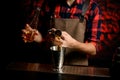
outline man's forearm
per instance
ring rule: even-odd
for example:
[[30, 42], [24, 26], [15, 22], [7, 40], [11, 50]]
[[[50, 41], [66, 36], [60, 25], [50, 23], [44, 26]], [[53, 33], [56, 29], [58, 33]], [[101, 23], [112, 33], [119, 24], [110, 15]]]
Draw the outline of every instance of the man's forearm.
[[72, 44], [71, 43], [71, 47], [76, 49], [83, 53], [91, 55], [96, 55], [96, 50], [95, 46], [91, 43], [83, 43], [76, 41]]

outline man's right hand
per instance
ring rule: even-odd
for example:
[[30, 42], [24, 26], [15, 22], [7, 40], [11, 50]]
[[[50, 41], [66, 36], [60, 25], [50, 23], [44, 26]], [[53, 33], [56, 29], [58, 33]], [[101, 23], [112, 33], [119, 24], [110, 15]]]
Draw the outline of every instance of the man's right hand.
[[22, 29], [22, 34], [23, 40], [25, 43], [28, 42], [33, 42], [33, 41], [37, 42], [41, 42], [42, 40], [42, 36], [40, 32], [36, 29], [30, 28], [32, 27], [28, 24], [26, 24], [25, 29]]

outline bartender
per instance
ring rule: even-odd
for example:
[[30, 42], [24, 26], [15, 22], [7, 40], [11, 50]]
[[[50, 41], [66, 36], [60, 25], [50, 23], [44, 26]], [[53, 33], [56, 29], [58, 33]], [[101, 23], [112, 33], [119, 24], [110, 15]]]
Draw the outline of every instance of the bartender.
[[[24, 29], [22, 29], [23, 35], [22, 33], [22, 37], [25, 43], [27, 42], [31, 43], [34, 42], [42, 44], [40, 43], [46, 43], [45, 45], [50, 45], [47, 43], [50, 39], [54, 45], [58, 45], [66, 48], [65, 57], [65, 64], [76, 65], [88, 65], [88, 61], [89, 55], [93, 55], [92, 56], [96, 55], [99, 50], [100, 37], [101, 33], [101, 12], [98, 5], [95, 1], [91, 0], [62, 0], [58, 1], [52, 0], [37, 0], [30, 4], [34, 4], [32, 9], [32, 13], [29, 17], [27, 22], [26, 20], [26, 24]], [[49, 30], [54, 30], [52, 31], [60, 30], [61, 32], [61, 33], [60, 37], [55, 37], [51, 40], [51, 39], [52, 38], [48, 38], [48, 34]], [[37, 24], [37, 28], [32, 26], [31, 24], [30, 24], [36, 13], [36, 8], [39, 8], [39, 15], [36, 19]], [[30, 34], [28, 36], [28, 33], [32, 33]], [[54, 4], [52, 3], [55, 2]], [[43, 48], [42, 46], [41, 48]]]

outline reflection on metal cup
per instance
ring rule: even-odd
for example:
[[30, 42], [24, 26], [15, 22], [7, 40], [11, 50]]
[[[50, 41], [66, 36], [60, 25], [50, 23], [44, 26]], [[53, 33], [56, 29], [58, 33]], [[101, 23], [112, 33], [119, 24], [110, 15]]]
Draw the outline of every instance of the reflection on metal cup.
[[53, 67], [55, 71], [59, 71], [62, 70], [63, 65], [64, 61], [64, 48], [59, 46], [54, 46], [50, 47], [50, 49], [52, 53]]

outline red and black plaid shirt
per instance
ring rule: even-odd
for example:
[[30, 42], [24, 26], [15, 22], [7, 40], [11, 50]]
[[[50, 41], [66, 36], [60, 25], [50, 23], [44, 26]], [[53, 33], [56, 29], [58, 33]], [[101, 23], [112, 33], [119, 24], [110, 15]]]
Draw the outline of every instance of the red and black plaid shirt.
[[[85, 38], [85, 42], [91, 42], [96, 46], [100, 39], [101, 29], [101, 12], [97, 3], [92, 0], [90, 0], [90, 3], [89, 8], [86, 13], [85, 16], [87, 20], [87, 27], [86, 25], [87, 29]], [[55, 8], [54, 15], [55, 18], [79, 18], [80, 15], [82, 11], [82, 8], [84, 0], [75, 0], [74, 4], [72, 6], [68, 6], [65, 0], [64, 3], [60, 4], [57, 4]], [[51, 11], [50, 6], [52, 5], [49, 5], [49, 1], [51, 0], [46, 0], [46, 5], [44, 5], [42, 6], [43, 10], [41, 13], [42, 17], [43, 16], [45, 15], [46, 17], [46, 14], [50, 16], [49, 13], [50, 15], [50, 9]], [[44, 0], [36, 0], [38, 1], [34, 2], [34, 8], [40, 6], [41, 8], [41, 2]], [[53, 5], [55, 4], [51, 2]]]

